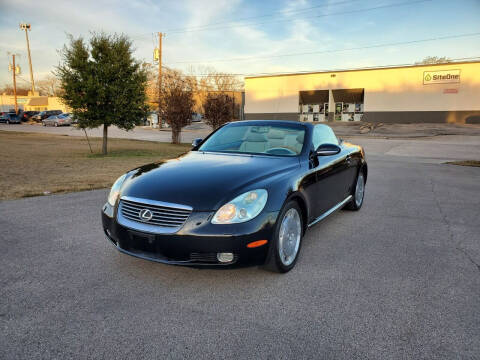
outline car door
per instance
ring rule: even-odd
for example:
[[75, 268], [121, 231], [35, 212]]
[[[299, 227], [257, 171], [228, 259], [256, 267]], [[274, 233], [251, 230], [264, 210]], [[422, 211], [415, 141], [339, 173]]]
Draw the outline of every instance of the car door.
[[[314, 163], [316, 170], [316, 182], [314, 188], [313, 201], [316, 205], [315, 208], [315, 217], [318, 217], [338, 204], [346, 198], [346, 194], [349, 160], [349, 150], [340, 144], [341, 151], [337, 154], [328, 156], [315, 156]], [[313, 150], [322, 144], [332, 144], [339, 145], [339, 142], [331, 128], [323, 124], [319, 124], [314, 127], [312, 139]]]

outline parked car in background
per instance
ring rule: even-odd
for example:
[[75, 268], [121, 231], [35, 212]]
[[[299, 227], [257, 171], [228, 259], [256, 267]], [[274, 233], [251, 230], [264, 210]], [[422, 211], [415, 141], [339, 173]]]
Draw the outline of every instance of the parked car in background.
[[66, 113], [58, 115], [54, 115], [42, 120], [42, 125], [45, 126], [56, 126], [54, 127], [63, 126], [69, 126], [72, 124], [72, 120], [70, 114]]
[[14, 113], [4, 113], [1, 115], [0, 116], [0, 122], [6, 123], [7, 124], [11, 124], [16, 123], [14, 124], [19, 124], [21, 123], [21, 119], [20, 118], [17, 114], [13, 112]]
[[203, 119], [203, 115], [199, 113], [195, 112], [193, 112], [192, 115], [191, 121], [194, 122], [201, 122]]
[[33, 116], [39, 114], [39, 111], [26, 111], [22, 114], [21, 119], [21, 120], [25, 122], [26, 121], [30, 120]]
[[62, 114], [62, 111], [60, 110], [48, 110], [40, 112], [36, 115], [33, 116], [32, 119], [38, 122], [39, 122], [49, 117], [54, 115], [58, 115]]

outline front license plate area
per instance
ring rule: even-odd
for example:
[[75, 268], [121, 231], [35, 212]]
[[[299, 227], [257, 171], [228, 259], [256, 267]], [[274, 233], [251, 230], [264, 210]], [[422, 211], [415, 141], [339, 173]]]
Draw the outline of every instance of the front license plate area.
[[155, 252], [156, 248], [155, 235], [154, 235], [132, 231], [129, 231], [130, 243], [130, 248], [137, 250], [148, 252]]

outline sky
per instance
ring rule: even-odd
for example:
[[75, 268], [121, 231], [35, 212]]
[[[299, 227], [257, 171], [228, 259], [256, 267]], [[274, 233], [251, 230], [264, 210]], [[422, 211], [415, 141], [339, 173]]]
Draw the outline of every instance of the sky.
[[12, 84], [12, 75], [7, 71], [11, 53], [15, 53], [22, 72], [18, 79], [18, 85], [29, 87], [29, 74], [25, 35], [19, 28], [19, 22], [30, 22], [32, 29], [29, 33], [35, 82], [49, 75], [60, 62], [59, 50], [68, 42], [67, 34], [88, 39], [91, 32], [124, 33], [133, 41], [136, 59], [153, 63], [153, 50], [157, 43], [156, 32], [166, 33], [163, 42], [163, 65], [188, 72], [205, 73], [208, 66], [227, 73], [251, 75], [267, 73], [282, 73], [410, 64], [429, 56], [444, 56], [455, 59], [480, 57], [480, 0], [279, 0], [275, 1], [241, 0], [178, 0], [174, 1], [146, 0], [115, 1], [105, 0], [64, 1], [60, 0], [0, 0], [0, 87]]

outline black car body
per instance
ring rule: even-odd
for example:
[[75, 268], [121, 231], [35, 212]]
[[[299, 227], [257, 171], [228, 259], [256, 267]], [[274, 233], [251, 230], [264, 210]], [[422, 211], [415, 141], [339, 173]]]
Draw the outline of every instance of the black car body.
[[4, 114], [0, 116], [0, 122], [2, 122], [8, 124], [19, 124], [21, 123], [21, 119], [20, 118], [17, 114], [13, 113], [4, 113]]
[[33, 116], [32, 117], [33, 120], [39, 122], [42, 120], [54, 115], [58, 115], [62, 114], [62, 111], [60, 110], [44, 110], [46, 111], [41, 111], [41, 112]]
[[[285, 216], [285, 209], [293, 206], [301, 217], [301, 233], [334, 211], [345, 206], [352, 206], [353, 197], [360, 173], [364, 184], [368, 171], [363, 149], [358, 146], [339, 141], [328, 126], [296, 122], [267, 120], [263, 121], [245, 121], [230, 123], [217, 130], [199, 144], [194, 142], [193, 150], [179, 158], [160, 163], [153, 163], [130, 171], [117, 181], [112, 190], [116, 197], [111, 204], [107, 201], [102, 210], [103, 228], [108, 239], [121, 251], [138, 257], [166, 263], [190, 265], [230, 265], [238, 263], [259, 264], [271, 261], [279, 233], [279, 219]], [[259, 200], [252, 193], [260, 194], [264, 189], [268, 196], [260, 213], [251, 219], [240, 223], [213, 223], [221, 208], [235, 202], [234, 198], [245, 194]], [[229, 144], [209, 145], [216, 138], [223, 140], [219, 132], [243, 131], [246, 126], [248, 133], [242, 145]], [[142, 210], [153, 214], [153, 219], [145, 221], [142, 217]], [[219, 254], [230, 253], [229, 261], [220, 261]], [[240, 145], [241, 152], [226, 150], [228, 146], [231, 150]], [[294, 263], [279, 270], [288, 271]], [[363, 187], [362, 198], [357, 209], [363, 203]], [[266, 148], [266, 152], [257, 152]]]
[[21, 120], [25, 122], [26, 121], [30, 120], [33, 116], [38, 114], [40, 112], [38, 111], [24, 111], [22, 115]]

